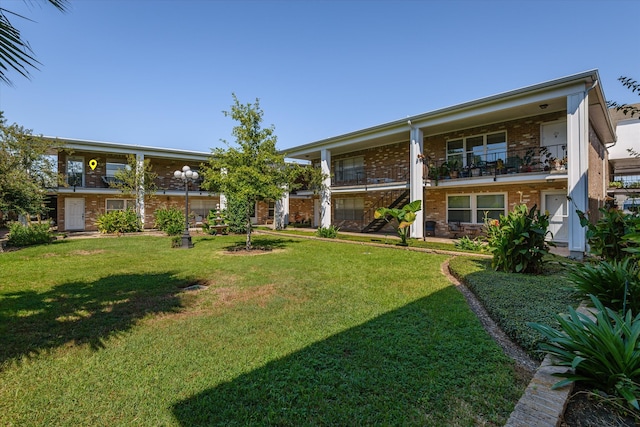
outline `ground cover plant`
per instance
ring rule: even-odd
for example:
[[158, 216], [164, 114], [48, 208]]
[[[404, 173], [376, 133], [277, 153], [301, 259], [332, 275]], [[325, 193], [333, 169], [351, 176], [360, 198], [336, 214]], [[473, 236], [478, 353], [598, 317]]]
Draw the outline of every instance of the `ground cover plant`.
[[[0, 254], [0, 425], [156, 425], [175, 426], [210, 425], [503, 425], [526, 384], [470, 311], [462, 295], [441, 274], [438, 267], [448, 256], [283, 237], [256, 237], [256, 244], [272, 247], [272, 251], [250, 254], [227, 253], [224, 249], [244, 242], [241, 236], [194, 237], [194, 249], [175, 252], [168, 244], [170, 237], [128, 236], [117, 238], [67, 240]], [[206, 289], [185, 292], [187, 285], [206, 285]]]
[[491, 316], [511, 338], [534, 358], [540, 360], [544, 359], [544, 353], [540, 351], [539, 345], [543, 340], [543, 336], [528, 326], [529, 322], [542, 323], [558, 326], [556, 315], [560, 313], [566, 313], [569, 306], [576, 307], [580, 304], [581, 299], [570, 286], [566, 276], [566, 269], [551, 257], [545, 264], [544, 274], [532, 275], [494, 271], [491, 267], [491, 259], [458, 256], [450, 261], [450, 268], [455, 275], [463, 280], [483, 304]]

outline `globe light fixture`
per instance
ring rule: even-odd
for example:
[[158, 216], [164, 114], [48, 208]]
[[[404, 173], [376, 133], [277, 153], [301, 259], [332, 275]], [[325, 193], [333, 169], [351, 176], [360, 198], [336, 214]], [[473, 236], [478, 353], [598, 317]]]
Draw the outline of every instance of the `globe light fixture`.
[[189, 215], [188, 204], [189, 182], [195, 182], [199, 177], [198, 171], [192, 171], [189, 166], [184, 165], [182, 170], [176, 170], [174, 173], [174, 177], [183, 181], [185, 186], [185, 228], [184, 232], [182, 236], [182, 241], [181, 248], [192, 248], [193, 246], [190, 235], [189, 230]]

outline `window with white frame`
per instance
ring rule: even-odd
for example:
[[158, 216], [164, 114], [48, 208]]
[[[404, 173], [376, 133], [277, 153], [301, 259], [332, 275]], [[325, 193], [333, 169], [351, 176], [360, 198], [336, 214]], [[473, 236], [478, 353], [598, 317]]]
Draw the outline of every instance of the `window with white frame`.
[[361, 182], [364, 178], [364, 157], [360, 156], [356, 157], [338, 160], [335, 162], [334, 169], [335, 182]]
[[135, 210], [136, 208], [136, 204], [134, 199], [106, 199], [106, 209], [105, 209], [107, 213], [114, 211]]
[[364, 212], [364, 198], [344, 198], [342, 199], [335, 199], [334, 202], [335, 207], [334, 214], [334, 218], [337, 220], [361, 220], [363, 216]]
[[67, 184], [71, 186], [78, 187], [84, 187], [84, 157], [79, 157], [71, 156], [67, 158]]
[[190, 201], [190, 212], [194, 213], [196, 217], [196, 221], [198, 222], [207, 217], [210, 211], [216, 209], [216, 201], [209, 199], [195, 199]]
[[480, 164], [483, 162], [493, 162], [499, 159], [506, 160], [507, 144], [506, 132], [502, 131], [452, 140], [447, 141], [447, 162], [458, 160], [463, 166], [470, 167]]
[[447, 196], [447, 222], [484, 223], [485, 218], [492, 219], [499, 219], [499, 215], [506, 215], [506, 197], [504, 193], [492, 194], [486, 194], [461, 195], [451, 195]]
[[120, 170], [126, 170], [130, 169], [130, 167], [127, 163], [123, 161], [113, 160], [108, 160], [106, 164], [106, 176], [109, 177], [115, 177], [115, 174]]
[[273, 219], [275, 216], [275, 202], [273, 201], [269, 201], [268, 204], [268, 217], [269, 219]]

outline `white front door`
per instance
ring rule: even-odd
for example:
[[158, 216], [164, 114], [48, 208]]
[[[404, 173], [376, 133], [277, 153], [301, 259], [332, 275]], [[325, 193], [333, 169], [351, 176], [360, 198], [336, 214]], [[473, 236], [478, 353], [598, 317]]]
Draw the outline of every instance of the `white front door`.
[[562, 193], [555, 192], [553, 193], [543, 193], [542, 208], [543, 212], [549, 211], [549, 230], [553, 235], [553, 241], [566, 243], [568, 240], [568, 202], [566, 193], [562, 192]]
[[541, 126], [541, 134], [542, 138], [541, 142], [541, 146], [547, 147], [550, 156], [557, 159], [561, 159], [565, 157], [567, 152], [567, 124], [566, 120], [556, 122], [546, 123]]
[[65, 230], [85, 230], [84, 211], [84, 198], [65, 198]]

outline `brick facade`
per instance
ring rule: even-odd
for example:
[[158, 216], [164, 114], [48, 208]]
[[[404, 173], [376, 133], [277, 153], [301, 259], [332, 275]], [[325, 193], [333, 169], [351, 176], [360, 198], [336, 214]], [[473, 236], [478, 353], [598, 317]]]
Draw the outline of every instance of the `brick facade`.
[[542, 124], [546, 122], [550, 122], [562, 119], [566, 119], [566, 114], [561, 112], [554, 112], [556, 113], [543, 114], [533, 117], [466, 129], [442, 134], [424, 137], [424, 143], [423, 154], [428, 158], [435, 161], [444, 161], [446, 158], [446, 141], [453, 140], [477, 135], [506, 131], [507, 137], [507, 150], [525, 150], [530, 148], [539, 149], [541, 140], [540, 129]]
[[[85, 194], [78, 193], [74, 194], [59, 194], [57, 202], [57, 218], [58, 230], [62, 231], [66, 230], [65, 217], [65, 199], [70, 198], [80, 198], [84, 199], [84, 230], [89, 231], [97, 231], [96, 221], [98, 217], [106, 212], [106, 203], [107, 199], [133, 199], [129, 196], [101, 194]], [[185, 200], [184, 196], [166, 196], [157, 194], [153, 197], [145, 197], [145, 219], [144, 228], [149, 229], [154, 228], [155, 217], [154, 213], [158, 208], [175, 207], [184, 211], [185, 204]], [[219, 203], [219, 197], [208, 197], [192, 196], [191, 193], [189, 198], [190, 204], [197, 200], [207, 200], [214, 204]]]
[[425, 221], [436, 221], [436, 236], [443, 237], [453, 237], [448, 228], [447, 219], [447, 196], [454, 195], [472, 195], [485, 193], [492, 194], [502, 193], [506, 194], [506, 205], [507, 212], [511, 211], [516, 205], [525, 204], [530, 208], [536, 205], [538, 210], [542, 208], [542, 199], [541, 194], [546, 191], [567, 191], [566, 182], [559, 181], [557, 182], [531, 183], [518, 183], [496, 186], [490, 186], [474, 187], [472, 191], [464, 188], [444, 187], [431, 187], [425, 188], [424, 195], [424, 211]]
[[310, 198], [299, 198], [289, 197], [289, 221], [293, 223], [305, 223], [312, 224], [314, 219], [314, 200]]
[[346, 154], [337, 155], [332, 158], [332, 166], [331, 170], [334, 171], [336, 163], [341, 160], [356, 157], [363, 156], [363, 166], [370, 183], [372, 179], [379, 178], [389, 178], [398, 181], [408, 180], [409, 168], [409, 142], [407, 141], [368, 149], [356, 151]]
[[609, 172], [609, 168], [604, 165], [608, 163], [608, 156], [605, 148], [597, 134], [594, 130], [592, 126], [589, 126], [589, 138], [588, 161], [589, 172], [588, 187], [588, 202], [589, 216], [590, 220], [595, 222], [600, 218], [599, 208], [603, 207], [606, 196], [606, 189], [610, 180]]

